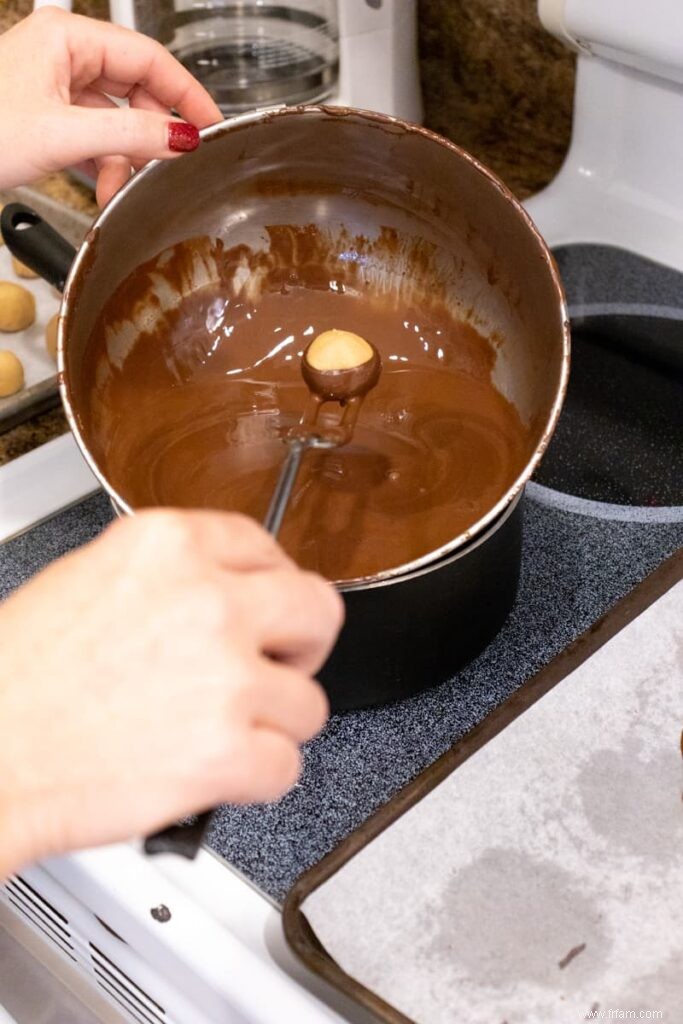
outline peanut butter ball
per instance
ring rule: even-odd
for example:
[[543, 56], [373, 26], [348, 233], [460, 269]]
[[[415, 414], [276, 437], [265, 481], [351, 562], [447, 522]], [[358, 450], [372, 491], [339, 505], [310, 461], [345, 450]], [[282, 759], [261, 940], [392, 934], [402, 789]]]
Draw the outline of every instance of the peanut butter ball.
[[321, 333], [311, 342], [306, 351], [306, 359], [309, 365], [318, 371], [341, 370], [352, 369], [372, 360], [375, 350], [364, 338], [352, 332], [338, 329], [331, 329]]
[[59, 313], [55, 313], [47, 323], [45, 333], [46, 348], [51, 357], [56, 361], [57, 357], [57, 333]]
[[34, 279], [40, 276], [31, 269], [14, 257], [12, 257], [12, 266], [15, 273], [18, 277], [26, 279]]
[[0, 331], [13, 332], [22, 330], [28, 327], [34, 322], [36, 314], [35, 300], [31, 292], [22, 286], [9, 281], [0, 281]]
[[14, 353], [8, 350], [0, 350], [0, 399], [14, 394], [22, 389], [24, 385], [24, 371], [22, 363]]
[[301, 368], [302, 375], [312, 394], [322, 401], [334, 401], [344, 403], [360, 399], [377, 384], [381, 370], [381, 361], [377, 349], [362, 337], [349, 331], [334, 329], [319, 334], [309, 345], [304, 352]]

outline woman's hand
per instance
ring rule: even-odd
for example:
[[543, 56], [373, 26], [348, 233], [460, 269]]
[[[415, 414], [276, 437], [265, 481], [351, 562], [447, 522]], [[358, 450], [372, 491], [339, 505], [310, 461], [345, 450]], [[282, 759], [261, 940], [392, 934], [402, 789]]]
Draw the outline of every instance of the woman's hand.
[[[197, 130], [222, 119], [221, 113], [205, 89], [157, 41], [118, 26], [67, 13], [58, 8], [43, 7], [0, 37], [0, 137], [3, 143], [0, 164], [0, 188], [24, 184], [65, 167], [93, 161], [98, 172], [97, 199], [102, 207], [137, 167], [156, 157], [170, 157], [199, 145]], [[118, 107], [108, 96], [128, 99], [128, 107]], [[173, 108], [184, 121], [170, 115]]]
[[329, 583], [297, 568], [258, 524], [242, 516], [208, 512], [149, 511], [115, 524], [90, 545], [52, 565], [0, 606], [0, 877], [30, 860], [71, 849], [150, 832], [182, 816], [224, 802], [272, 801], [296, 783], [300, 768], [299, 746], [323, 727], [328, 705], [321, 687], [311, 678], [327, 657], [342, 622], [342, 601]]

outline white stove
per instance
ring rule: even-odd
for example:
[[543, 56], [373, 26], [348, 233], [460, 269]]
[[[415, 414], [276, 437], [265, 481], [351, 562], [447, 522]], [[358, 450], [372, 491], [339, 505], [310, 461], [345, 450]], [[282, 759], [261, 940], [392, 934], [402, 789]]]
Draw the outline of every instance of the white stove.
[[[192, 863], [170, 855], [147, 858], [135, 842], [73, 854], [24, 869], [1, 888], [0, 922], [20, 933], [19, 920], [32, 928], [32, 946], [70, 988], [90, 993], [96, 1019], [178, 1024], [318, 1024], [369, 1019], [298, 964], [284, 942], [277, 905], [223, 859], [205, 848]], [[659, 0], [648, 12], [647, 24], [638, 0], [540, 0], [539, 8], [548, 27], [580, 49], [574, 139], [566, 162], [556, 181], [527, 205], [552, 247], [585, 244], [626, 249], [677, 270], [683, 270], [683, 204], [677, 200], [676, 178], [683, 142], [683, 13], [679, 0]], [[18, 535], [99, 489], [70, 436], [63, 436], [0, 469], [0, 542]], [[539, 506], [555, 493], [535, 484]], [[680, 521], [680, 509], [665, 514], [663, 521]], [[620, 515], [608, 510], [605, 517], [618, 520]]]
[[282, 1024], [289, 1021], [306, 1024], [364, 1019], [345, 1016], [341, 1005], [336, 1009], [326, 1003], [327, 993], [295, 960], [284, 943], [277, 908], [230, 867], [205, 848], [192, 863], [170, 855], [147, 859], [133, 843], [82, 852], [33, 866], [8, 879], [0, 893], [7, 909], [39, 931], [45, 943], [62, 953], [58, 977], [67, 988], [79, 988], [71, 974], [80, 974], [112, 1010], [126, 1020], [175, 1024]]

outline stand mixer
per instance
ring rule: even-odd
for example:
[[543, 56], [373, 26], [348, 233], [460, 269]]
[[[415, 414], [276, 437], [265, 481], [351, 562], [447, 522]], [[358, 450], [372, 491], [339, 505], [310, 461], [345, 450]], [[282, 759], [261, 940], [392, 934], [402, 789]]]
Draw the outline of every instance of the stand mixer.
[[657, 0], [646, 8], [637, 0], [539, 0], [538, 11], [545, 28], [578, 52], [572, 142], [563, 167], [551, 184], [527, 203], [527, 208], [551, 245], [586, 243], [616, 246], [683, 272], [683, 199], [679, 169], [683, 163], [683, 6], [679, 0]]
[[[581, 480], [578, 469], [571, 493], [585, 498], [623, 500], [626, 493], [638, 494], [640, 502], [681, 504], [673, 436], [679, 430], [681, 374], [683, 367], [683, 203], [679, 173], [683, 157], [683, 7], [678, 0], [656, 0], [646, 12], [638, 0], [538, 0], [538, 12], [546, 28], [578, 52], [572, 139], [564, 164], [552, 183], [524, 204], [554, 252], [563, 280], [572, 324], [574, 369], [562, 422], [538, 480], [554, 487], [562, 475], [558, 464], [578, 446], [593, 450]], [[613, 399], [612, 443], [606, 443], [606, 398], [597, 391], [589, 400], [586, 390], [597, 373], [613, 384], [616, 395], [631, 395], [629, 415], [617, 414]], [[626, 484], [628, 461], [646, 467], [650, 478], [640, 486], [636, 476]], [[649, 431], [654, 431], [648, 454], [635, 455]], [[625, 477], [616, 489], [614, 465], [621, 459]], [[591, 437], [601, 436], [603, 444], [592, 446]]]

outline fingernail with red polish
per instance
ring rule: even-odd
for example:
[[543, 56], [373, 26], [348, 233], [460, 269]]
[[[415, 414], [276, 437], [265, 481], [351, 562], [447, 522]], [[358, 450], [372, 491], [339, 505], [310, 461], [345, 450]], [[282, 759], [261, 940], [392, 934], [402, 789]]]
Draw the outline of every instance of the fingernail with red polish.
[[189, 123], [173, 121], [169, 123], [168, 132], [168, 146], [171, 151], [178, 152], [185, 152], [194, 150], [198, 147], [200, 140], [198, 129]]

